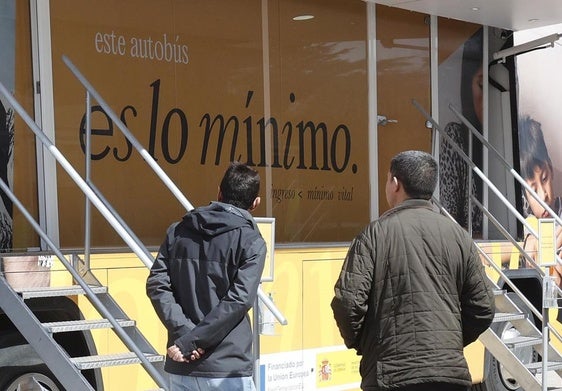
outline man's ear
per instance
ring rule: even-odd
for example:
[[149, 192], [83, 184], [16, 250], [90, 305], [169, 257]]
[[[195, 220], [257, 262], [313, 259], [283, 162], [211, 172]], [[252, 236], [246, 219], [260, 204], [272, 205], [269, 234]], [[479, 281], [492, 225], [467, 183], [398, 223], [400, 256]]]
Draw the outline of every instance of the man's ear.
[[222, 198], [222, 193], [220, 189], [220, 187], [218, 188], [217, 201], [221, 202], [223, 197]]
[[390, 191], [393, 193], [397, 193], [400, 188], [401, 183], [398, 180], [395, 176], [392, 176], [389, 180]]
[[256, 198], [253, 202], [251, 207], [247, 210], [252, 211], [255, 209], [260, 205], [261, 199], [260, 197], [256, 197]]

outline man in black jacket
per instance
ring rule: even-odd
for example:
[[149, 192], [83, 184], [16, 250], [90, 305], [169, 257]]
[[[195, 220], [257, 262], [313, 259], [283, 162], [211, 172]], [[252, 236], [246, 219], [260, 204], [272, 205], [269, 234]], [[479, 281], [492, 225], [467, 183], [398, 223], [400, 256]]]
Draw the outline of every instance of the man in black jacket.
[[439, 391], [465, 391], [471, 386], [471, 378], [462, 348], [475, 340], [491, 324], [494, 314], [494, 298], [476, 248], [471, 238], [464, 229], [448, 218], [434, 211], [430, 199], [436, 186], [438, 173], [437, 164], [430, 154], [419, 151], [407, 151], [397, 155], [392, 159], [386, 183], [386, 197], [391, 209], [367, 226], [352, 242], [335, 288], [335, 296], [332, 301], [334, 317], [347, 347], [355, 349], [362, 357], [360, 367], [362, 390]]
[[234, 162], [227, 168], [219, 188], [218, 201], [187, 213], [181, 221], [171, 225], [147, 280], [147, 293], [160, 319], [168, 330], [168, 347], [165, 369], [170, 375], [170, 386], [172, 391], [186, 390], [209, 391], [213, 390], [244, 391], [255, 391], [253, 380], [252, 332], [248, 312], [255, 300], [265, 261], [266, 245], [250, 212], [261, 203], [258, 196], [260, 181], [259, 173], [248, 166]]

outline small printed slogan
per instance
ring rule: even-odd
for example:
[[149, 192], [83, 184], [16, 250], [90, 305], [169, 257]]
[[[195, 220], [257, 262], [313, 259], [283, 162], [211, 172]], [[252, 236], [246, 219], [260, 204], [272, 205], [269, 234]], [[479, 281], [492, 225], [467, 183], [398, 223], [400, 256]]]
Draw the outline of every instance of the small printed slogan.
[[338, 189], [325, 189], [324, 186], [316, 186], [312, 189], [307, 189], [309, 190], [286, 188], [288, 189], [272, 187], [272, 198], [276, 203], [280, 203], [284, 201], [298, 199], [304, 199], [316, 201], [353, 201], [353, 185], [349, 188], [345, 186]]
[[134, 58], [182, 64], [188, 64], [189, 60], [188, 51], [188, 45], [181, 42], [179, 35], [173, 35], [163, 34], [156, 38], [150, 37], [128, 37], [112, 32], [96, 32], [94, 38], [94, 44], [96, 52], [100, 54], [123, 56], [128, 56]]

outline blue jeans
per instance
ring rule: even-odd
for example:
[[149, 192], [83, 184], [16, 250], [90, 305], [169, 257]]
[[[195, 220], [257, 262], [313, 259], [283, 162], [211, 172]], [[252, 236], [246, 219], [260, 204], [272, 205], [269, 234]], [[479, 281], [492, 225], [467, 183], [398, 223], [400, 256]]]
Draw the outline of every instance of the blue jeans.
[[218, 378], [211, 378], [188, 376], [169, 374], [170, 380], [170, 391], [256, 391], [252, 377], [240, 377]]

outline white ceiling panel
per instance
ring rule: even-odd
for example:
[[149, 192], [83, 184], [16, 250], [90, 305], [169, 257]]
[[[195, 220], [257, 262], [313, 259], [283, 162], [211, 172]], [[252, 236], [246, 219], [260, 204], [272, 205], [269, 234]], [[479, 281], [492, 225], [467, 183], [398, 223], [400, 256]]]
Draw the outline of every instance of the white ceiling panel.
[[501, 28], [517, 31], [562, 23], [562, 0], [367, 0], [367, 1], [423, 13], [456, 19]]

